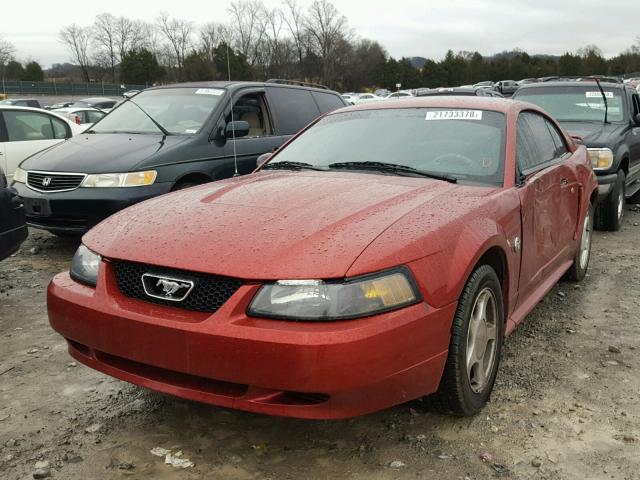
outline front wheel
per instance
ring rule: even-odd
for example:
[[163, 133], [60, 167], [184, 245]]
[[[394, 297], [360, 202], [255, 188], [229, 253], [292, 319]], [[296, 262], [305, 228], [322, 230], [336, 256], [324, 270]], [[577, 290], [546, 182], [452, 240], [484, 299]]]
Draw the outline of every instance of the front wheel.
[[624, 214], [625, 196], [625, 188], [626, 176], [623, 170], [617, 171], [617, 178], [611, 192], [607, 198], [602, 204], [598, 206], [596, 214], [597, 225], [599, 229], [614, 231], [620, 230]]
[[582, 227], [582, 231], [579, 245], [574, 257], [573, 264], [567, 272], [566, 277], [570, 280], [579, 282], [585, 278], [588, 269], [590, 258], [593, 229], [593, 206], [590, 205], [585, 216]]
[[437, 410], [462, 416], [468, 416], [478, 413], [488, 401], [493, 388], [498, 368], [504, 332], [504, 311], [502, 291], [499, 280], [493, 268], [485, 264], [477, 268], [469, 278], [461, 296], [452, 325], [450, 346], [447, 361], [438, 391], [428, 399]]

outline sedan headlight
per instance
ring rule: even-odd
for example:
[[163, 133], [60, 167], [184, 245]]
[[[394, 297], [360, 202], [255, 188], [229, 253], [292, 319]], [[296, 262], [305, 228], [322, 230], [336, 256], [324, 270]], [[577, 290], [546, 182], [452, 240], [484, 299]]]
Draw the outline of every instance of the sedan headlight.
[[298, 280], [283, 280], [262, 286], [254, 298], [248, 310], [249, 315], [260, 317], [316, 321], [349, 319], [377, 314], [410, 305], [421, 301], [421, 296], [410, 272], [404, 267], [390, 271], [355, 278], [344, 281]]
[[95, 174], [86, 176], [80, 187], [90, 187], [94, 188], [99, 187], [105, 188], [114, 187], [132, 187], [152, 185], [155, 181], [158, 172], [152, 170], [152, 171], [125, 173]]
[[14, 182], [26, 184], [27, 178], [27, 172], [24, 170], [18, 167], [14, 172], [13, 180]]
[[588, 153], [594, 170], [606, 170], [612, 167], [614, 158], [612, 150], [605, 148], [588, 148]]
[[90, 250], [86, 246], [81, 244], [74, 256], [71, 264], [70, 275], [73, 279], [81, 283], [93, 286], [96, 286], [97, 282], [99, 267], [101, 260], [101, 256]]

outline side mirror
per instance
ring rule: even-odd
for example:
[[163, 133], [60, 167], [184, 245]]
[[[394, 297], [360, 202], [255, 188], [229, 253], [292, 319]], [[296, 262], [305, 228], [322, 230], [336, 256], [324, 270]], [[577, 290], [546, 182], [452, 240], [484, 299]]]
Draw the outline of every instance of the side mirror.
[[226, 125], [225, 132], [225, 137], [228, 139], [233, 138], [237, 138], [246, 137], [249, 133], [250, 127], [248, 122], [240, 120], [230, 122]]
[[256, 168], [260, 168], [269, 160], [272, 155], [272, 153], [268, 152], [261, 155], [257, 158], [256, 164]]

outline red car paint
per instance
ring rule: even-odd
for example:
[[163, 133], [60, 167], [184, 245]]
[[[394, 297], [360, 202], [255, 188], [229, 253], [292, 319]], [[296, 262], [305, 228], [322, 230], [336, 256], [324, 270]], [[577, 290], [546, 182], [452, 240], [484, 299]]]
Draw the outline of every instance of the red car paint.
[[[116, 214], [85, 235], [83, 243], [103, 257], [96, 289], [77, 283], [65, 272], [55, 277], [47, 290], [50, 324], [68, 340], [70, 354], [79, 361], [112, 376], [159, 391], [207, 403], [268, 414], [321, 419], [350, 417], [378, 410], [434, 392], [438, 387], [448, 352], [451, 323], [463, 285], [478, 262], [489, 252], [503, 259], [506, 334], [513, 329], [568, 269], [577, 248], [582, 223], [597, 186], [585, 149], [578, 146], [564, 133], [571, 155], [561, 163], [537, 173], [525, 186], [516, 186], [515, 153], [516, 118], [521, 110], [541, 111], [530, 104], [484, 98], [434, 97], [365, 105], [346, 109], [438, 107], [486, 109], [505, 113], [507, 122], [505, 175], [503, 188], [464, 186], [428, 179], [349, 172], [267, 171], [209, 184], [154, 199]], [[354, 320], [327, 322], [297, 322], [251, 318], [245, 312], [262, 281], [284, 279], [342, 279], [385, 269], [406, 264], [417, 281], [424, 301], [399, 310]], [[213, 315], [134, 300], [121, 293], [115, 280], [113, 259], [130, 261], [244, 279], [244, 285]], [[513, 247], [515, 237], [522, 238], [522, 250]]]

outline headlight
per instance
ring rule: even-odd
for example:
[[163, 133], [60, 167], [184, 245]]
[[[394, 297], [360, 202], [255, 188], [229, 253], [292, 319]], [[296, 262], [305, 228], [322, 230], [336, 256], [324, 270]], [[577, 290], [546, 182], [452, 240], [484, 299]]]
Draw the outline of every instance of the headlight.
[[420, 294], [410, 273], [406, 267], [339, 282], [315, 280], [284, 280], [262, 286], [254, 298], [248, 310], [250, 316], [300, 320], [314, 320], [318, 321], [348, 319], [376, 314], [414, 304], [421, 300]]
[[75, 254], [72, 261], [70, 271], [70, 276], [75, 280], [81, 283], [87, 284], [92, 286], [96, 286], [101, 256], [90, 250], [84, 245], [80, 245]]
[[613, 153], [610, 149], [606, 148], [587, 148], [588, 152], [592, 165], [593, 169], [598, 170], [605, 170], [610, 168], [613, 164], [614, 156], [613, 158]]
[[93, 175], [88, 175], [81, 184], [81, 187], [101, 187], [105, 188], [110, 187], [131, 187], [152, 185], [155, 181], [158, 172], [152, 170], [152, 171], [125, 173], [97, 174]]
[[13, 179], [14, 182], [26, 184], [27, 178], [27, 172], [19, 167], [15, 170], [14, 174]]

